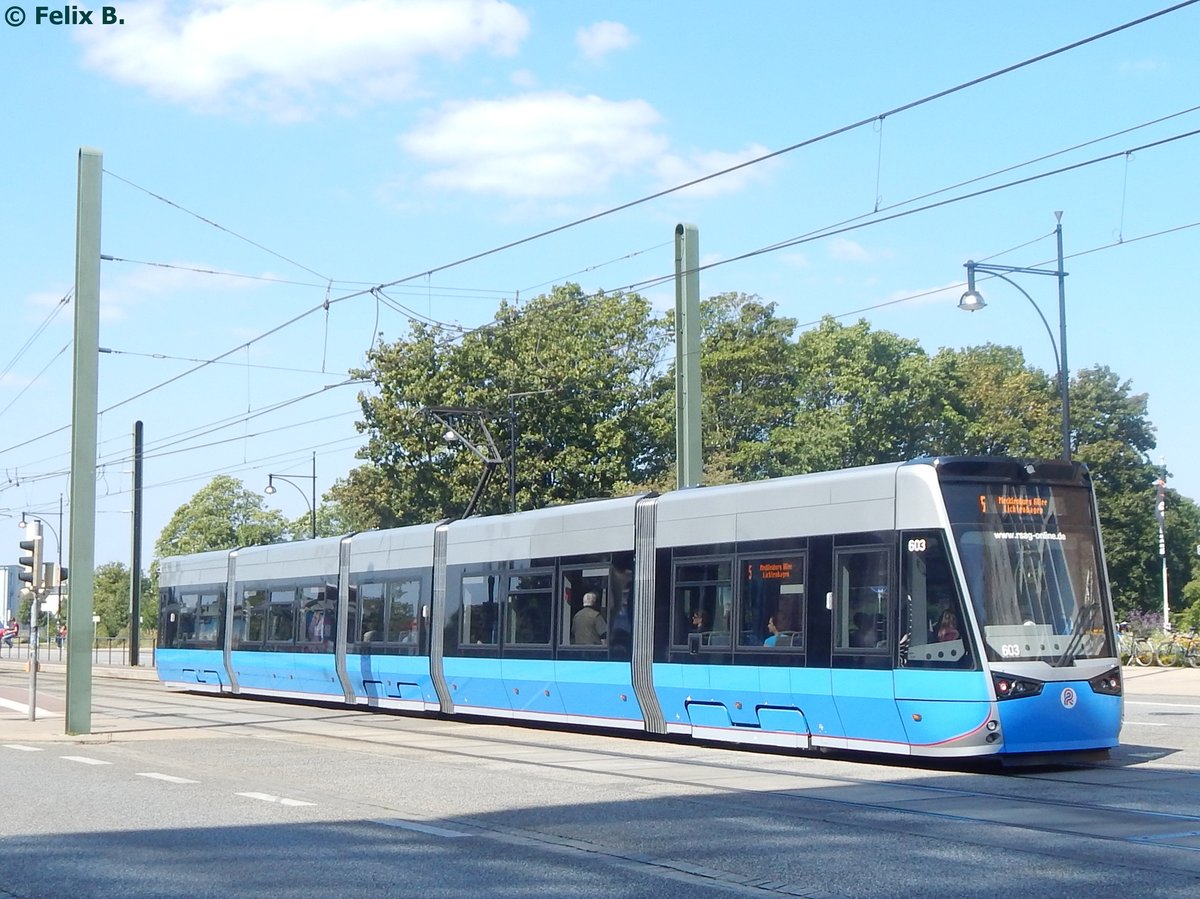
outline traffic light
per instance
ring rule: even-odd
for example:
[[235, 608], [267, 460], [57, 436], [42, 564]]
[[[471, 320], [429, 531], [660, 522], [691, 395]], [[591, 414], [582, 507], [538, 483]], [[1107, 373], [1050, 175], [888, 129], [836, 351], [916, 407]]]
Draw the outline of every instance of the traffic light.
[[25, 528], [26, 539], [19, 542], [20, 549], [30, 554], [19, 556], [18, 562], [22, 569], [18, 574], [19, 580], [28, 583], [30, 588], [36, 591], [41, 587], [42, 569], [42, 548], [43, 540], [41, 522], [36, 520], [28, 523]]

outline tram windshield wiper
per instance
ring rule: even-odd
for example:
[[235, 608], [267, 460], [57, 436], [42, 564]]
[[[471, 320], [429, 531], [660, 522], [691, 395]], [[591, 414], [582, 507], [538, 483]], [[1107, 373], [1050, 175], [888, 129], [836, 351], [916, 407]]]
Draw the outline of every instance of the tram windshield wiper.
[[1072, 628], [1071, 639], [1063, 653], [1053, 664], [1054, 667], [1064, 667], [1074, 663], [1075, 656], [1083, 641], [1084, 635], [1091, 627], [1099, 607], [1093, 595], [1092, 586], [1092, 574], [1089, 570], [1086, 579], [1083, 600], [1072, 622]]

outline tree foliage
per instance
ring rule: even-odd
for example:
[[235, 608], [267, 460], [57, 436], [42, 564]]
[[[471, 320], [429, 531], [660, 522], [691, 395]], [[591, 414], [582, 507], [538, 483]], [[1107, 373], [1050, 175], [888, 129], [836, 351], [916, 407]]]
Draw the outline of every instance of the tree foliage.
[[[98, 567], [95, 571], [93, 589], [93, 614], [101, 618], [96, 627], [96, 637], [114, 637], [128, 630], [130, 619], [130, 604], [131, 572], [122, 562], [109, 562]], [[144, 575], [142, 584], [143, 612], [148, 607], [156, 605], [149, 581]], [[146, 621], [147, 616], [142, 614], [142, 626], [153, 626], [157, 619], [155, 614], [151, 622]]]
[[[349, 518], [360, 525], [388, 526], [462, 514], [483, 470], [479, 457], [459, 444], [445, 442], [442, 429], [422, 410], [435, 406], [483, 411], [502, 454], [510, 459], [515, 441], [517, 508], [529, 508], [625, 491], [644, 480], [662, 460], [651, 435], [650, 397], [664, 335], [652, 319], [648, 302], [634, 293], [585, 297], [577, 285], [567, 284], [521, 307], [503, 303], [492, 324], [461, 336], [442, 327], [414, 323], [407, 338], [380, 344], [368, 353], [368, 367], [356, 374], [374, 382], [376, 392], [360, 395], [368, 441], [359, 454], [375, 468], [357, 471], [330, 492]], [[510, 506], [503, 471], [483, 496], [480, 511], [501, 512]], [[485, 445], [481, 431], [464, 433], [476, 445]]]
[[186, 503], [179, 507], [161, 533], [155, 544], [156, 558], [277, 542], [290, 534], [289, 523], [280, 513], [266, 508], [261, 496], [246, 489], [239, 479], [220, 474], [200, 490]]
[[[503, 461], [482, 498], [479, 511], [491, 514], [509, 509], [507, 464], [516, 453], [516, 508], [525, 509], [593, 497], [672, 488], [674, 480], [675, 417], [672, 313], [655, 318], [646, 299], [636, 294], [585, 296], [577, 285], [565, 284], [520, 306], [503, 302], [490, 325], [470, 332], [414, 322], [406, 336], [374, 346], [359, 373], [374, 386], [361, 394], [364, 463], [333, 487], [319, 510], [319, 533], [330, 534], [461, 516], [483, 472], [480, 458], [467, 447], [444, 439], [443, 429], [423, 410], [442, 406], [482, 411]], [[859, 322], [847, 325], [830, 318], [797, 335], [796, 322], [756, 296], [728, 292], [701, 302], [702, 419], [705, 484], [748, 480], [933, 455], [955, 454], [1058, 458], [1061, 408], [1056, 376], [1027, 363], [1020, 348], [992, 345], [928, 353], [917, 341]], [[1095, 482], [1114, 595], [1121, 611], [1161, 609], [1161, 578], [1152, 481], [1162, 472], [1148, 461], [1155, 442], [1145, 397], [1105, 366], [1078, 370], [1071, 384], [1071, 441], [1074, 458], [1088, 464]], [[308, 535], [308, 518], [289, 524], [231, 478], [218, 478], [178, 511], [155, 547], [159, 555], [222, 548]], [[1167, 557], [1175, 610], [1200, 594], [1200, 569], [1193, 551], [1200, 513], [1194, 502], [1171, 493], [1168, 500]], [[477, 418], [457, 424], [475, 446], [488, 446]]]

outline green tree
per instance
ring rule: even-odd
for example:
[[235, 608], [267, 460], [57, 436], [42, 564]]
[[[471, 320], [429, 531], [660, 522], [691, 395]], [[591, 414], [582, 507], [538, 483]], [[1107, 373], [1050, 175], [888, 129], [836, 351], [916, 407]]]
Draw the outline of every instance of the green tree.
[[226, 475], [219, 475], [178, 508], [155, 543], [155, 556], [160, 559], [167, 556], [272, 543], [285, 539], [289, 533], [289, 523], [279, 512], [265, 508], [262, 497], [246, 489], [240, 480]]
[[1149, 612], [1161, 607], [1160, 570], [1157, 566], [1157, 525], [1153, 508], [1154, 492], [1153, 483], [1159, 472], [1147, 457], [1155, 445], [1152, 426], [1147, 418], [1147, 395], [1131, 393], [1130, 382], [1121, 380], [1108, 367], [1099, 366], [1079, 371], [1071, 384], [1073, 458], [1088, 465], [1095, 484], [1110, 578], [1118, 611], [1123, 613], [1137, 609]]
[[[521, 307], [503, 303], [490, 326], [467, 333], [415, 324], [407, 337], [375, 347], [363, 372], [377, 388], [362, 396], [365, 463], [333, 487], [323, 508], [332, 533], [426, 521], [461, 513], [480, 478], [479, 458], [451, 443], [421, 410], [429, 405], [484, 409], [507, 462], [509, 428], [517, 435], [517, 506], [523, 508], [673, 485], [675, 432], [674, 373], [667, 363], [674, 316], [651, 319], [647, 302], [636, 294], [589, 297], [569, 283]], [[847, 327], [830, 318], [796, 337], [794, 322], [757, 297], [730, 292], [702, 302], [703, 433], [706, 483], [751, 479], [942, 454], [988, 454], [1058, 458], [1060, 400], [1054, 376], [1026, 363], [1019, 348], [991, 345], [927, 354], [917, 342], [860, 322]], [[1119, 608], [1154, 610], [1160, 582], [1151, 484], [1159, 472], [1147, 459], [1155, 444], [1145, 396], [1136, 394], [1110, 370], [1100, 366], [1078, 371], [1071, 384], [1073, 457], [1088, 464], [1095, 482], [1115, 595]], [[1168, 557], [1173, 596], [1192, 595], [1197, 574], [1187, 520], [1196, 506], [1171, 496]], [[484, 513], [508, 509], [504, 472], [498, 471], [480, 507]]]
[[121, 562], [109, 562], [98, 567], [95, 572], [93, 586], [93, 614], [100, 618], [95, 630], [97, 637], [115, 637], [129, 625], [130, 570]]
[[[758, 297], [729, 293], [713, 297], [702, 304], [702, 349], [701, 353], [702, 405], [706, 483], [753, 480], [784, 473], [788, 459], [772, 450], [776, 433], [795, 424], [795, 408], [791, 399], [797, 392], [799, 383], [795, 362], [796, 346], [792, 339], [796, 326], [795, 319], [775, 317], [775, 304], [763, 303]], [[675, 393], [673, 381], [662, 391], [673, 410]]]
[[[422, 411], [428, 407], [470, 408], [486, 411], [498, 448], [507, 458], [509, 425], [516, 434], [517, 508], [529, 508], [628, 491], [662, 461], [653, 444], [647, 407], [663, 337], [650, 315], [649, 303], [637, 294], [585, 296], [578, 285], [568, 283], [519, 307], [503, 303], [492, 324], [464, 335], [414, 322], [408, 337], [376, 346], [368, 355], [368, 368], [354, 374], [373, 380], [376, 392], [360, 395], [368, 444], [358, 453], [374, 467], [358, 469], [329, 493], [346, 520], [379, 527], [462, 514], [483, 469], [478, 457], [458, 444], [445, 442], [442, 429]], [[481, 501], [480, 512], [502, 512], [509, 507], [504, 471], [499, 471]], [[468, 437], [482, 443], [481, 433], [473, 430]]]
[[942, 413], [942, 438], [937, 453], [973, 455], [1003, 455], [1021, 457], [1057, 457], [1060, 449], [1058, 390], [1054, 379], [1038, 368], [1026, 364], [1022, 351], [1018, 348], [989, 344], [960, 350], [941, 349], [934, 361], [948, 388]]
[[946, 406], [946, 385], [917, 341], [900, 337], [889, 331], [873, 331], [865, 320], [847, 327], [828, 316], [817, 327], [799, 335], [795, 354], [799, 391], [793, 400], [796, 406], [796, 419], [780, 448], [793, 459], [792, 470], [807, 471], [864, 465], [915, 457], [939, 451], [946, 440], [941, 415]]

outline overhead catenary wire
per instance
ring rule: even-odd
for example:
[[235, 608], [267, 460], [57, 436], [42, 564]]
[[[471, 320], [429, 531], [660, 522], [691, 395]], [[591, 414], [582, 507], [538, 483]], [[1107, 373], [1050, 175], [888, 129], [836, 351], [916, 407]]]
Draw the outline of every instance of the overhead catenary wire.
[[[922, 206], [838, 228], [812, 233], [701, 266], [698, 270], [706, 270], [816, 240], [915, 214], [1092, 165], [1133, 152], [1146, 150], [1200, 134], [1198, 129], [1125, 150], [1119, 151], [1074, 164]], [[106, 408], [103, 412], [108, 412], [220, 360], [268, 336], [325, 307], [322, 303], [245, 343], [136, 395]], [[672, 275], [664, 275], [622, 286], [617, 291], [631, 291], [657, 285], [671, 279]], [[472, 329], [459, 329], [453, 339], [459, 339], [477, 331], [500, 326], [502, 322], [491, 322]], [[361, 294], [358, 293], [333, 299], [329, 302], [339, 302]], [[32, 438], [3, 451], [17, 448], [40, 438]], [[67, 428], [63, 427], [42, 436], [47, 436]]]
[[266, 253], [305, 271], [319, 278], [325, 283], [331, 280], [325, 275], [272, 249], [229, 228], [199, 214], [130, 180], [107, 169], [103, 169], [105, 174], [134, 188], [214, 228], [230, 235]]
[[1200, 0], [1184, 0], [1179, 3], [980, 76], [818, 135], [691, 180], [514, 241], [382, 284], [377, 287], [387, 288], [444, 271], [632, 208], [816, 144], [872, 124], [878, 120], [917, 108], [1065, 53], [1193, 5]]
[[[676, 186], [557, 227], [459, 260], [421, 272], [411, 276], [382, 284], [372, 289], [391, 288], [419, 277], [427, 276], [524, 243], [609, 215], [744, 168], [838, 135], [873, 122], [884, 116], [896, 114], [935, 100], [1052, 57], [1183, 8], [1194, 4], [1197, 0], [1186, 1], [1142, 17], [1045, 53], [936, 93], [927, 96], [863, 120], [806, 140], [781, 149]], [[340, 302], [372, 290], [357, 292], [325, 302], [314, 309], [302, 314], [267, 332], [254, 340], [233, 349], [176, 377], [150, 388], [109, 407], [104, 412], [110, 411], [169, 384], [229, 355], [256, 341], [276, 332], [318, 309], [328, 309], [329, 302]], [[150, 194], [216, 227], [250, 243], [329, 282], [323, 274], [298, 263], [236, 233], [191, 212], [178, 204], [172, 203], [131, 182], [127, 182], [138, 189]], [[726, 264], [768, 251], [767, 247], [752, 253], [722, 261], [714, 264]], [[807, 238], [789, 240], [779, 247], [793, 246]], [[632, 285], [626, 289], [645, 283], [661, 283], [661, 279]], [[823, 236], [831, 236], [842, 231], [823, 232]], [[933, 204], [920, 210], [912, 210], [914, 212], [944, 204]], [[874, 224], [888, 219], [877, 219], [867, 224]], [[65, 426], [48, 433], [53, 434], [65, 429]], [[969, 198], [956, 198], [954, 202]], [[14, 449], [22, 443], [8, 449]], [[114, 175], [121, 180], [127, 180]], [[1001, 188], [989, 188], [995, 190]]]

